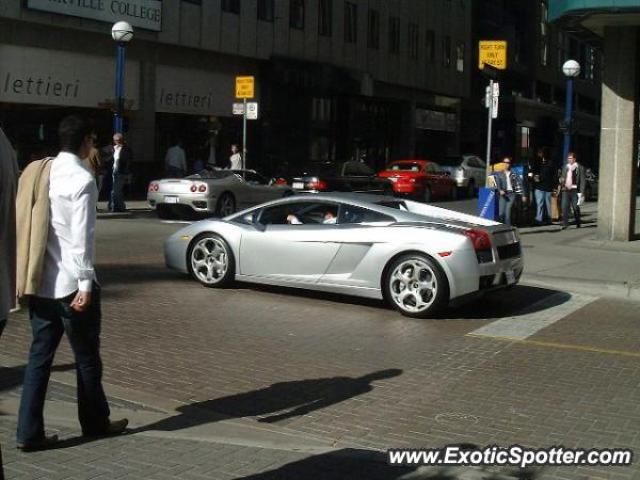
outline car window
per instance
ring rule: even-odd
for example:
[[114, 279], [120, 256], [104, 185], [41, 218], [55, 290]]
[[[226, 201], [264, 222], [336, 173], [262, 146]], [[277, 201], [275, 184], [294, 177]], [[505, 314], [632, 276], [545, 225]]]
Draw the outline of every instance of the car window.
[[361, 224], [384, 223], [391, 223], [396, 222], [394, 218], [387, 215], [383, 214], [364, 208], [348, 205], [343, 205], [338, 222], [340, 224]]
[[338, 213], [338, 204], [322, 202], [296, 202], [294, 203], [287, 203], [265, 208], [259, 216], [259, 223], [263, 225], [325, 225], [337, 223]]
[[363, 163], [359, 162], [346, 162], [344, 166], [344, 176], [366, 176], [373, 175], [375, 172], [367, 165]]
[[245, 172], [244, 177], [246, 182], [253, 185], [267, 185], [268, 181], [263, 177], [255, 172]]
[[417, 163], [401, 162], [403, 163], [394, 163], [389, 166], [386, 170], [397, 171], [404, 171], [419, 172], [421, 169], [421, 164]]
[[479, 169], [480, 168], [486, 168], [486, 166], [485, 162], [481, 159], [477, 157], [474, 157], [474, 161], [475, 161]]

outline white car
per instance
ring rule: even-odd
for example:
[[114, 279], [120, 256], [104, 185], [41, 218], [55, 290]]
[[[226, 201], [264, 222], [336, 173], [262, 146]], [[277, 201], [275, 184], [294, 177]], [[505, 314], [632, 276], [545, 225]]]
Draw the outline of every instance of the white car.
[[431, 316], [451, 302], [460, 301], [481, 292], [511, 286], [518, 282], [524, 267], [518, 231], [513, 228], [484, 219], [417, 202], [385, 196], [335, 193], [299, 195], [267, 203], [221, 219], [202, 220], [180, 230], [165, 241], [165, 260], [168, 267], [187, 273], [204, 286], [225, 287], [235, 280], [332, 292], [385, 300], [406, 316], [421, 318]]
[[198, 174], [191, 175], [185, 178], [167, 178], [150, 182], [148, 189], [147, 198], [150, 207], [155, 210], [160, 218], [198, 214], [225, 216], [229, 215], [239, 210], [261, 203], [293, 194], [293, 190], [288, 186], [275, 183], [269, 180], [252, 170], [232, 170], [206, 169]]
[[456, 183], [458, 189], [470, 198], [474, 196], [478, 188], [485, 185], [486, 177], [486, 164], [480, 157], [473, 155], [463, 155], [459, 156], [453, 156], [447, 157], [440, 163], [440, 167], [443, 171], [448, 172], [450, 176]]

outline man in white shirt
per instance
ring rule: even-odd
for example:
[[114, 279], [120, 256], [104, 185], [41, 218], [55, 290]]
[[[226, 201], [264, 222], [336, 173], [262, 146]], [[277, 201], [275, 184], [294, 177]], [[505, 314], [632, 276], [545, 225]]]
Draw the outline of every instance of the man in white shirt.
[[95, 283], [94, 260], [94, 230], [96, 219], [97, 188], [91, 173], [84, 167], [81, 159], [86, 157], [93, 145], [92, 127], [87, 121], [77, 116], [69, 116], [62, 120], [58, 130], [61, 150], [52, 163], [49, 180], [50, 217], [43, 271], [36, 295], [29, 298], [29, 315], [33, 336], [33, 340], [25, 373], [17, 430], [17, 447], [23, 450], [36, 450], [46, 448], [57, 442], [57, 436], [45, 437], [43, 411], [51, 366], [62, 335], [66, 333], [74, 353], [78, 380], [78, 413], [83, 435], [96, 436], [123, 433], [128, 423], [127, 419], [111, 422], [109, 408], [102, 385], [102, 364], [99, 351], [99, 339], [101, 316], [99, 286]]
[[182, 147], [182, 143], [178, 140], [175, 144], [168, 149], [165, 158], [165, 165], [167, 173], [170, 177], [182, 178], [187, 174], [187, 167], [185, 151]]
[[239, 152], [239, 148], [237, 144], [233, 144], [231, 147], [232, 154], [229, 159], [230, 163], [230, 170], [242, 170], [242, 157]]

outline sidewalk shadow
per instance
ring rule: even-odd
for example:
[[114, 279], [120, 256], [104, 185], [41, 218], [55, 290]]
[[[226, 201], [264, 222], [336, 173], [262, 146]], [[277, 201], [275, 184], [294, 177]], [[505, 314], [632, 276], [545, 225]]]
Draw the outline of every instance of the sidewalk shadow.
[[[12, 390], [22, 384], [24, 377], [24, 372], [27, 365], [20, 365], [22, 366], [10, 367], [0, 367], [0, 393]], [[69, 364], [52, 365], [51, 372], [63, 372], [73, 370], [76, 368], [74, 362]]]
[[373, 390], [372, 381], [387, 379], [401, 375], [403, 371], [399, 369], [390, 369], [376, 372], [360, 377], [334, 377], [275, 383], [262, 389], [182, 406], [177, 409], [180, 414], [137, 429], [135, 432], [152, 430], [165, 431], [174, 431], [223, 420], [228, 418], [259, 417], [258, 421], [264, 423], [274, 423], [299, 416], [334, 405]]
[[276, 469], [242, 477], [238, 477], [234, 480], [298, 480], [302, 479], [325, 480], [340, 480], [355, 479], [378, 480], [453, 480], [465, 478], [481, 478], [485, 480], [532, 480], [538, 476], [538, 472], [532, 469], [522, 470], [511, 468], [500, 468], [494, 469], [462, 467], [423, 467], [393, 466], [388, 464], [386, 453], [355, 449], [344, 449], [337, 451], [313, 456], [284, 465]]

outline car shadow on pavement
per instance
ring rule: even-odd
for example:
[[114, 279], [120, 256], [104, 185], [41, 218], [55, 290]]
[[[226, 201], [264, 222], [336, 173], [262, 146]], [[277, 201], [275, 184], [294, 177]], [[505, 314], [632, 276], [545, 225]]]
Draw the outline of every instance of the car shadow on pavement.
[[445, 319], [469, 319], [486, 320], [509, 317], [515, 317], [526, 314], [541, 312], [568, 302], [573, 297], [569, 293], [551, 289], [526, 285], [516, 285], [512, 289], [490, 292], [479, 299], [455, 307], [451, 307], [440, 314], [438, 318]]
[[275, 383], [265, 388], [248, 392], [186, 405], [178, 408], [179, 415], [167, 418], [132, 431], [134, 433], [152, 430], [161, 431], [175, 431], [224, 420], [231, 418], [258, 417], [260, 423], [274, 423], [304, 415], [339, 403], [369, 392], [375, 389], [371, 382], [397, 377], [404, 372], [400, 369], [388, 369], [375, 372], [359, 377], [332, 377]]
[[[333, 452], [312, 456], [287, 464], [275, 469], [234, 479], [236, 480], [296, 480], [303, 479], [326, 480], [340, 480], [360, 478], [370, 480], [452, 480], [466, 478], [481, 478], [485, 480], [507, 480], [511, 479], [530, 480], [537, 477], [538, 473], [531, 469], [522, 470], [514, 468], [462, 467], [427, 467], [399, 466], [389, 465], [386, 453], [373, 451], [349, 448]], [[472, 450], [476, 446], [469, 446]]]

